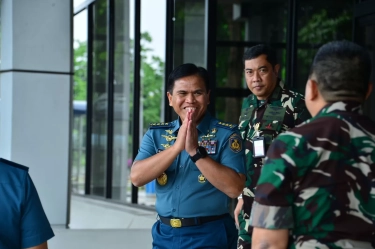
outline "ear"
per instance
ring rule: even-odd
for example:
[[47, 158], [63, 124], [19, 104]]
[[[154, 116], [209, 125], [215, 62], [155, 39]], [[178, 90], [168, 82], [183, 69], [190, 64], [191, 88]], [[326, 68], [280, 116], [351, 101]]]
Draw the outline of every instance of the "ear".
[[274, 67], [274, 70], [277, 76], [279, 74], [280, 66], [280, 64], [276, 64]]
[[167, 95], [169, 102], [169, 106], [172, 106], [172, 96], [173, 98], [172, 93], [171, 95], [168, 91], [167, 93]]
[[209, 89], [207, 95], [208, 101], [207, 105], [208, 104], [210, 104], [210, 90]]
[[366, 95], [366, 99], [365, 97], [366, 100], [370, 95], [372, 91], [372, 84], [370, 83], [369, 82], [368, 87]]
[[307, 82], [306, 87], [307, 88], [306, 91], [310, 91], [309, 92], [308, 96], [310, 101], [315, 100], [319, 97], [319, 91], [317, 83], [315, 80], [310, 78]]

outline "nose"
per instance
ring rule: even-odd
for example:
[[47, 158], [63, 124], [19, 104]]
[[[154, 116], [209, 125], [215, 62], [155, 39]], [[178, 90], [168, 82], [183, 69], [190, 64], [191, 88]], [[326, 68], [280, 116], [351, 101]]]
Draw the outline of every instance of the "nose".
[[195, 97], [193, 93], [189, 93], [186, 98], [186, 101], [189, 103], [194, 103], [195, 101]]
[[260, 76], [258, 71], [256, 69], [253, 75], [252, 80], [254, 82], [259, 82], [260, 80]]

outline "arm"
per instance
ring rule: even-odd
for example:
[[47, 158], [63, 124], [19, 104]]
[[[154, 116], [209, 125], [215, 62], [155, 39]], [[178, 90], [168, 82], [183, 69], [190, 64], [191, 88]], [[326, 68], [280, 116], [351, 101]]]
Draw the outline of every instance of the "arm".
[[130, 174], [130, 178], [132, 183], [137, 187], [142, 186], [156, 178], [160, 176], [173, 162], [180, 152], [178, 148], [173, 145], [173, 146], [150, 157], [142, 160], [135, 161], [132, 166]]
[[271, 230], [267, 229], [259, 228], [255, 227], [253, 230], [252, 241], [252, 249], [283, 249], [287, 248], [288, 242], [288, 230], [286, 229]]
[[[196, 165], [209, 182], [218, 189], [227, 195], [232, 198], [236, 198], [240, 195], [244, 187], [245, 183], [245, 175], [237, 173], [232, 169], [223, 165], [217, 162], [210, 157], [206, 157], [197, 161]], [[196, 153], [189, 153], [190, 155], [194, 155]]]
[[288, 241], [289, 230], [294, 227], [294, 219], [293, 212], [294, 198], [295, 194], [293, 189], [294, 183], [297, 173], [296, 156], [294, 152], [298, 144], [303, 143], [299, 139], [292, 134], [281, 134], [271, 145], [267, 153], [267, 160], [260, 175], [255, 192], [255, 198], [252, 209], [250, 219], [250, 225], [254, 227], [252, 236], [253, 248], [286, 248]]
[[[207, 157], [200, 159], [195, 163], [197, 167], [200, 171], [207, 179], [211, 184], [224, 193], [230, 197], [235, 198], [239, 196], [242, 191], [244, 187], [246, 177], [242, 174], [238, 173], [233, 169], [219, 163], [214, 160], [210, 157]], [[196, 153], [196, 149], [198, 146], [198, 132], [196, 128], [196, 124], [194, 118], [194, 111], [190, 111], [184, 121], [186, 121], [186, 127], [187, 129], [185, 142], [184, 147], [187, 152], [190, 156], [194, 156]], [[241, 151], [238, 151], [238, 156], [244, 155], [244, 152], [241, 146]], [[240, 137], [238, 134], [238, 140], [242, 142]], [[243, 159], [243, 167], [244, 165], [244, 157]]]
[[144, 139], [143, 137], [141, 147], [139, 153], [150, 155], [149, 157], [144, 159], [135, 161], [132, 166], [130, 174], [130, 178], [132, 183], [137, 187], [142, 186], [156, 178], [160, 176], [173, 162], [180, 153], [184, 150], [185, 146], [186, 135], [187, 129], [187, 124], [188, 120], [186, 118], [181, 126], [179, 131], [175, 142], [172, 146], [167, 149], [156, 154], [152, 154], [148, 151], [153, 150], [154, 144], [153, 138], [151, 137], [149, 132], [145, 134]]
[[32, 181], [31, 177], [27, 174], [25, 184], [25, 194], [21, 209], [22, 211], [22, 217], [20, 223], [21, 239], [22, 237], [21, 246], [22, 248], [26, 248], [47, 249], [47, 241], [54, 236], [53, 231], [45, 214], [40, 200], [36, 189]]
[[28, 249], [48, 249], [48, 247], [47, 242], [45, 242], [41, 244], [33, 247], [25, 248]]
[[239, 224], [238, 217], [242, 209], [243, 205], [243, 198], [238, 197], [238, 201], [236, 207], [234, 211], [234, 215], [235, 221], [237, 228], [239, 228]]

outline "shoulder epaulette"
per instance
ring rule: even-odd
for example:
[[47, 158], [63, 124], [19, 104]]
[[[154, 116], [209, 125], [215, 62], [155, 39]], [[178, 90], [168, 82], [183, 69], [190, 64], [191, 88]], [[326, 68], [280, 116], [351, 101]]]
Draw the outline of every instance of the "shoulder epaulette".
[[235, 124], [223, 122], [220, 121], [215, 124], [217, 127], [225, 128], [231, 130], [237, 127], [237, 125]]
[[164, 123], [165, 122], [161, 122], [157, 123], [150, 123], [149, 127], [151, 128], [149, 129], [165, 128], [170, 127], [172, 126], [172, 122], [168, 122]]
[[29, 168], [20, 164], [18, 164], [14, 162], [1, 158], [0, 159], [0, 163], [1, 163], [14, 167], [27, 171], [28, 171]]

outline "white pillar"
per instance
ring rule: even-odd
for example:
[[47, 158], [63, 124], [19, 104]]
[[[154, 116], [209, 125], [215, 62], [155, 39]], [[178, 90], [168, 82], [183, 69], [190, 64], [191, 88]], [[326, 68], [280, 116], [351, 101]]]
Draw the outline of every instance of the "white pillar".
[[0, 83], [0, 157], [14, 161], [29, 167], [29, 172], [35, 184], [50, 223], [56, 225], [63, 225], [67, 223], [68, 198], [70, 118], [72, 57], [72, 13], [71, 0], [33, 0], [21, 1], [1, 0], [1, 60]]

